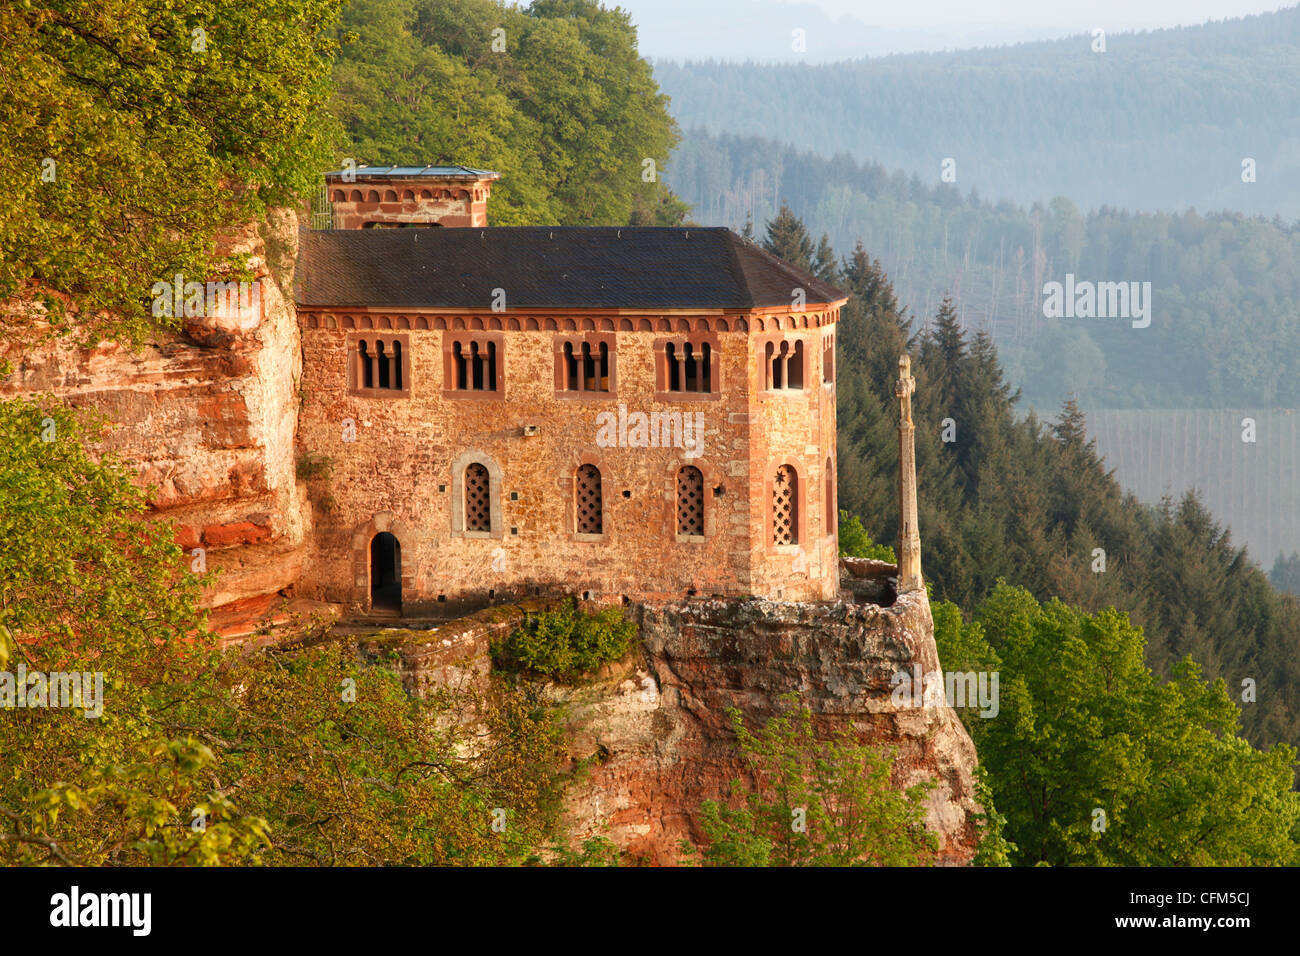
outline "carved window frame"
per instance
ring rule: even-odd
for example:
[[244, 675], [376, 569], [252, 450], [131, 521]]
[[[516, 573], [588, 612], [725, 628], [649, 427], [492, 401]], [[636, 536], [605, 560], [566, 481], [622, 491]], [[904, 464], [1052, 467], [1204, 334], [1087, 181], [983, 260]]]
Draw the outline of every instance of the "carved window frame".
[[[410, 398], [411, 392], [410, 336], [406, 333], [395, 333], [377, 330], [351, 331], [346, 335], [347, 367], [347, 389], [349, 394], [369, 398], [388, 398], [393, 399]], [[365, 386], [362, 365], [362, 342], [367, 345], [372, 357], [377, 353], [378, 343], [384, 343], [385, 352], [399, 345], [400, 359], [398, 366], [401, 382], [401, 388]], [[377, 366], [374, 372], [374, 380], [379, 379]]]
[[[811, 350], [804, 336], [789, 336], [779, 333], [756, 337], [753, 341], [757, 366], [757, 391], [763, 396], [804, 396], [808, 394], [811, 366]], [[774, 383], [778, 377], [774, 373], [774, 364], [784, 345], [789, 353], [782, 363], [782, 385], [777, 387]], [[800, 383], [796, 388], [788, 385], [790, 368], [796, 356], [800, 358]]]
[[[616, 398], [618, 387], [617, 369], [618, 363], [616, 334], [609, 332], [587, 332], [585, 333], [555, 336], [553, 345], [554, 357], [554, 389], [556, 398], [568, 400], [590, 400], [607, 401]], [[580, 366], [578, 372], [579, 378], [583, 378], [581, 348], [585, 344], [596, 354], [602, 344], [607, 348], [608, 366], [608, 390], [572, 389], [566, 388], [568, 381], [566, 345], [572, 348], [576, 361]]]
[[[791, 456], [769, 462], [765, 475], [763, 504], [765, 548], [768, 554], [795, 554], [801, 551], [807, 554], [813, 546], [807, 533], [808, 523], [809, 469], [800, 461]], [[796, 536], [794, 542], [778, 544], [775, 539], [774, 511], [777, 473], [780, 468], [790, 468], [794, 473], [796, 481], [794, 492], [794, 531]]]
[[[712, 333], [694, 333], [656, 339], [653, 344], [655, 368], [655, 402], [670, 402], [718, 401], [722, 398], [721, 364], [721, 351], [719, 337]], [[677, 355], [683, 354], [688, 344], [694, 353], [703, 353], [703, 345], [709, 348], [707, 370], [710, 389], [706, 391], [671, 390], [669, 386], [671, 381], [670, 360], [668, 351], [670, 344]]]
[[[464, 451], [451, 464], [451, 533], [453, 537], [464, 538], [500, 539], [505, 537], [505, 525], [502, 502], [503, 472], [496, 460], [479, 449]], [[489, 480], [490, 530], [468, 530], [466, 524], [466, 470], [473, 464], [479, 464], [487, 468]]]
[[[443, 332], [442, 344], [443, 366], [444, 375], [442, 393], [444, 398], [454, 400], [503, 400], [505, 396], [505, 387], [507, 371], [505, 343], [505, 335], [499, 332], [467, 331]], [[466, 352], [476, 345], [482, 350], [490, 346], [495, 349], [495, 388], [474, 389], [468, 387], [463, 389], [456, 387], [457, 373], [455, 348], [458, 344]], [[467, 383], [472, 377], [472, 370], [467, 364]]]

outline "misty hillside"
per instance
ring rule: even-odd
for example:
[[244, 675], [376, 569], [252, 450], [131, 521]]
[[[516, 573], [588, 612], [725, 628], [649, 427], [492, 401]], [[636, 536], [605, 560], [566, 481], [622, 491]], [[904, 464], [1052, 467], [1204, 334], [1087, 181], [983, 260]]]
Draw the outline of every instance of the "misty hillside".
[[[1300, 219], [1300, 7], [1279, 12], [1198, 26], [1107, 36], [1105, 53], [1094, 52], [1090, 34], [992, 49], [865, 59], [826, 65], [699, 62], [657, 62], [655, 74], [683, 128], [701, 126], [712, 132], [762, 136], [830, 157], [842, 153], [915, 174], [925, 183], [939, 182], [943, 160], [954, 159], [957, 187], [993, 199], [1007, 198], [1027, 204], [1065, 194], [1084, 210], [1107, 206], [1138, 210], [1227, 209]], [[1257, 181], [1242, 182], [1242, 162], [1254, 159]]]

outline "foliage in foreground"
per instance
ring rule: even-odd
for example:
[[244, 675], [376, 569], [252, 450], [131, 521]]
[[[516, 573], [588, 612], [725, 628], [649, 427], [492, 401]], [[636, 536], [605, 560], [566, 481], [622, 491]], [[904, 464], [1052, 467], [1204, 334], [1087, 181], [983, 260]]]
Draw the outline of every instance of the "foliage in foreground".
[[815, 731], [810, 710], [796, 707], [794, 696], [785, 697], [782, 712], [770, 718], [756, 735], [748, 730], [738, 709], [729, 710], [740, 749], [752, 776], [751, 788], [735, 780], [732, 790], [743, 797], [734, 807], [707, 800], [701, 807], [702, 825], [707, 841], [701, 860], [707, 866], [798, 866], [915, 865], [926, 863], [936, 848], [935, 837], [925, 829], [923, 797], [931, 784], [920, 784], [899, 792], [890, 786], [892, 755], [858, 741], [845, 729], [829, 735]]
[[[360, 668], [349, 650], [335, 643], [249, 656], [216, 650], [196, 604], [201, 589], [165, 525], [140, 520], [144, 499], [117, 460], [91, 461], [82, 444], [95, 436], [77, 416], [50, 402], [0, 401], [0, 593], [0, 672], [102, 672], [103, 700], [86, 693], [73, 708], [0, 707], [0, 863], [108, 865], [312, 864], [316, 865], [536, 863], [539, 848], [564, 843], [556, 825], [562, 781], [557, 777], [560, 733], [548, 710], [521, 690], [498, 689], [478, 697], [409, 698], [395, 675], [381, 668]], [[582, 862], [602, 859], [600, 846], [561, 858]]]
[[[0, 208], [0, 303], [20, 292], [40, 297], [56, 329], [68, 330], [66, 305], [76, 308], [75, 332], [83, 341], [119, 335], [139, 341], [154, 328], [151, 288], [158, 281], [205, 282], [223, 267], [214, 247], [218, 229], [262, 216], [271, 205], [287, 205], [317, 180], [337, 130], [324, 112], [334, 43], [327, 31], [338, 14], [339, 0], [214, 0], [201, 6], [176, 0], [72, 0], [66, 3], [0, 3], [0, 166], [7, 170], [5, 202]], [[7, 306], [4, 323], [20, 330], [19, 317]]]
[[947, 670], [1000, 672], [1000, 711], [995, 719], [983, 719], [969, 710], [961, 711], [1005, 820], [1011, 860], [1017, 864], [1161, 866], [1180, 865], [1288, 865], [1300, 860], [1300, 796], [1292, 791], [1296, 751], [1283, 743], [1261, 752], [1237, 735], [1239, 710], [1222, 679], [1209, 684], [1190, 657], [1177, 664], [1167, 682], [1157, 679], [1145, 662], [1143, 632], [1113, 608], [1089, 615], [1054, 599], [1041, 606], [1027, 590], [1000, 583], [967, 624], [951, 603], [935, 606], [935, 630], [941, 660]]

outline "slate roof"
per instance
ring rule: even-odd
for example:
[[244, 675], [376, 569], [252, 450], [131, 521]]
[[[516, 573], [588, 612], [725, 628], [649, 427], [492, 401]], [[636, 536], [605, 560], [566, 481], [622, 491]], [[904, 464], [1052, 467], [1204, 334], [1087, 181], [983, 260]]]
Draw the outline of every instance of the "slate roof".
[[725, 228], [615, 227], [541, 227], [423, 228], [303, 231], [296, 277], [296, 301], [307, 308], [491, 308], [495, 289], [505, 289], [507, 310], [532, 308], [737, 309], [791, 305], [794, 288], [804, 288], [808, 306], [826, 305], [846, 298], [845, 293], [791, 266]]

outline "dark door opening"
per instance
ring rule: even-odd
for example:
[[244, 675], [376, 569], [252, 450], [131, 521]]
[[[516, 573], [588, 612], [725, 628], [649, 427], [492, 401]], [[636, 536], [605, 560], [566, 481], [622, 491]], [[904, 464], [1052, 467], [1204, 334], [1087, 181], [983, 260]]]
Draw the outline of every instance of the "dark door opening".
[[372, 608], [401, 612], [401, 584], [400, 545], [393, 533], [381, 532], [371, 540], [371, 600]]

